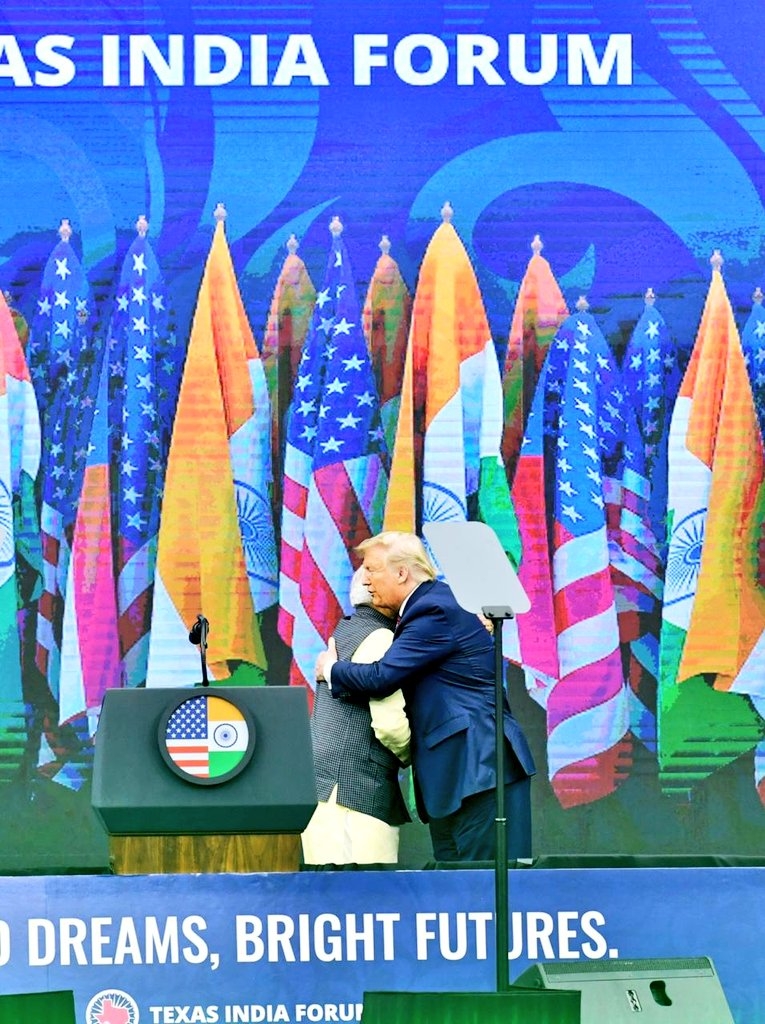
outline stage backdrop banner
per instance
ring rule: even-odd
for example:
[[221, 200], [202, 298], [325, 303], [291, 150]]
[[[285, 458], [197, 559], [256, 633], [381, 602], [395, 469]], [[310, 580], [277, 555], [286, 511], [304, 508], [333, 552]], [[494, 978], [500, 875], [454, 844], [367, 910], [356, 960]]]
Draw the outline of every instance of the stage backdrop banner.
[[[765, 847], [764, 595], [757, 549], [765, 474], [752, 402], [765, 428], [761, 287], [765, 286], [765, 76], [751, 45], [765, 36], [763, 0], [737, 0], [734, 19], [723, 2], [434, 0], [419, 4], [370, 0], [90, 0], [84, 4], [2, 0], [0, 79], [0, 293], [7, 302], [0, 383], [0, 627], [0, 815], [18, 826], [0, 844], [0, 872], [105, 870], [109, 854], [89, 802], [100, 700], [108, 689], [197, 682], [199, 653], [185, 641], [199, 613], [210, 621], [209, 675], [241, 686], [311, 681], [314, 660], [345, 611], [354, 548], [414, 478], [405, 526], [479, 516], [507, 537], [515, 532], [505, 484], [512, 484], [532, 605], [507, 670], [512, 707], [534, 753], [534, 849], [584, 854], [760, 854]], [[676, 396], [699, 334], [716, 250], [715, 308], [732, 314], [703, 316], [704, 360], [687, 379], [678, 409], [690, 411], [692, 377], [726, 387], [686, 423], [673, 417]], [[581, 563], [562, 552], [590, 548], [604, 597], [596, 619], [561, 614]], [[569, 456], [551, 460], [553, 423], [529, 415], [540, 378], [540, 403], [554, 418]], [[698, 470], [687, 520], [673, 497], [690, 465]], [[612, 366], [596, 390], [587, 381], [595, 358]], [[677, 536], [665, 552], [669, 493]], [[722, 610], [718, 629], [700, 628], [696, 618]], [[432, 333], [442, 364], [424, 356]]]
[[[0, 879], [0, 993], [73, 989], [79, 1022], [91, 1024], [144, 1024], [359, 1021], [365, 991], [490, 991], [494, 990], [493, 871], [479, 870], [228, 875], [7, 877]], [[765, 972], [759, 942], [765, 906], [765, 868], [517, 870], [510, 874], [510, 978], [514, 979], [533, 962], [711, 956], [737, 1024], [760, 1024], [765, 1017]]]

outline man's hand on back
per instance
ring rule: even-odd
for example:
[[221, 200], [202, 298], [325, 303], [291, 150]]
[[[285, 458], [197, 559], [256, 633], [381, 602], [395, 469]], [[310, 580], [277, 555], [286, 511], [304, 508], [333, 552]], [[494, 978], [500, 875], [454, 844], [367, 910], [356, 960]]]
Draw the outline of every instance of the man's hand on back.
[[316, 681], [324, 681], [329, 682], [329, 676], [332, 666], [337, 660], [337, 656], [336, 647], [334, 639], [330, 637], [327, 651], [321, 652], [317, 658], [315, 670], [315, 675]]

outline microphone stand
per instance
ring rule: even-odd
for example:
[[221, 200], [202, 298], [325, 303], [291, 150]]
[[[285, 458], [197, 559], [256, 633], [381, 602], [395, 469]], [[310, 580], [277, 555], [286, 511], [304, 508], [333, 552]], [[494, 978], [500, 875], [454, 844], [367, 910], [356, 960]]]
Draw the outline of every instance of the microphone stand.
[[201, 662], [202, 676], [202, 685], [205, 687], [209, 686], [206, 658], [207, 640], [209, 629], [209, 621], [202, 615], [198, 613], [196, 622], [189, 633], [189, 642], [195, 645], [199, 645]]

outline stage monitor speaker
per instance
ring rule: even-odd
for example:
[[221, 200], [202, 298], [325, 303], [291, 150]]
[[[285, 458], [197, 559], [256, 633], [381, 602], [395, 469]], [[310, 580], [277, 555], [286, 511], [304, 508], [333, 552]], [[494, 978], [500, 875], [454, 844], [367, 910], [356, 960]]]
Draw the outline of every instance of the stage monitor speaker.
[[76, 1024], [74, 996], [71, 990], [6, 995], [0, 996], [0, 1024]]
[[581, 993], [581, 1024], [633, 1024], [637, 1021], [644, 1024], [735, 1024], [712, 960], [707, 957], [662, 959], [630, 959], [584, 963], [562, 962], [537, 963], [518, 976], [515, 985], [548, 989], [579, 989]]
[[298, 834], [305, 828], [317, 804], [307, 697], [304, 688], [285, 686], [241, 687], [213, 686], [200, 688], [111, 689], [105, 694], [96, 736], [91, 804], [109, 834], [118, 835]]
[[580, 1005], [581, 993], [577, 991], [544, 991], [517, 988], [504, 992], [441, 993], [429, 992], [364, 992], [361, 1024], [479, 1024], [580, 1024]]

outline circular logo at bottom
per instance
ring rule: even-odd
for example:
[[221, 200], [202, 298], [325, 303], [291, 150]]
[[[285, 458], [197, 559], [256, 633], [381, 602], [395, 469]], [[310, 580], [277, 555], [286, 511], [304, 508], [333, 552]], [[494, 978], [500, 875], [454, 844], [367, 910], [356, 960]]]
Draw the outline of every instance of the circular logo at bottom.
[[229, 699], [214, 695], [205, 694], [181, 700], [168, 709], [160, 722], [159, 739], [161, 752], [166, 762], [173, 771], [188, 781], [203, 785], [217, 784], [228, 780], [239, 774], [248, 763], [254, 750], [255, 738], [254, 724], [249, 721], [245, 710]]
[[139, 1024], [140, 1016], [138, 1006], [131, 996], [121, 990], [113, 989], [107, 989], [95, 994], [87, 1005], [85, 1017], [86, 1024]]

